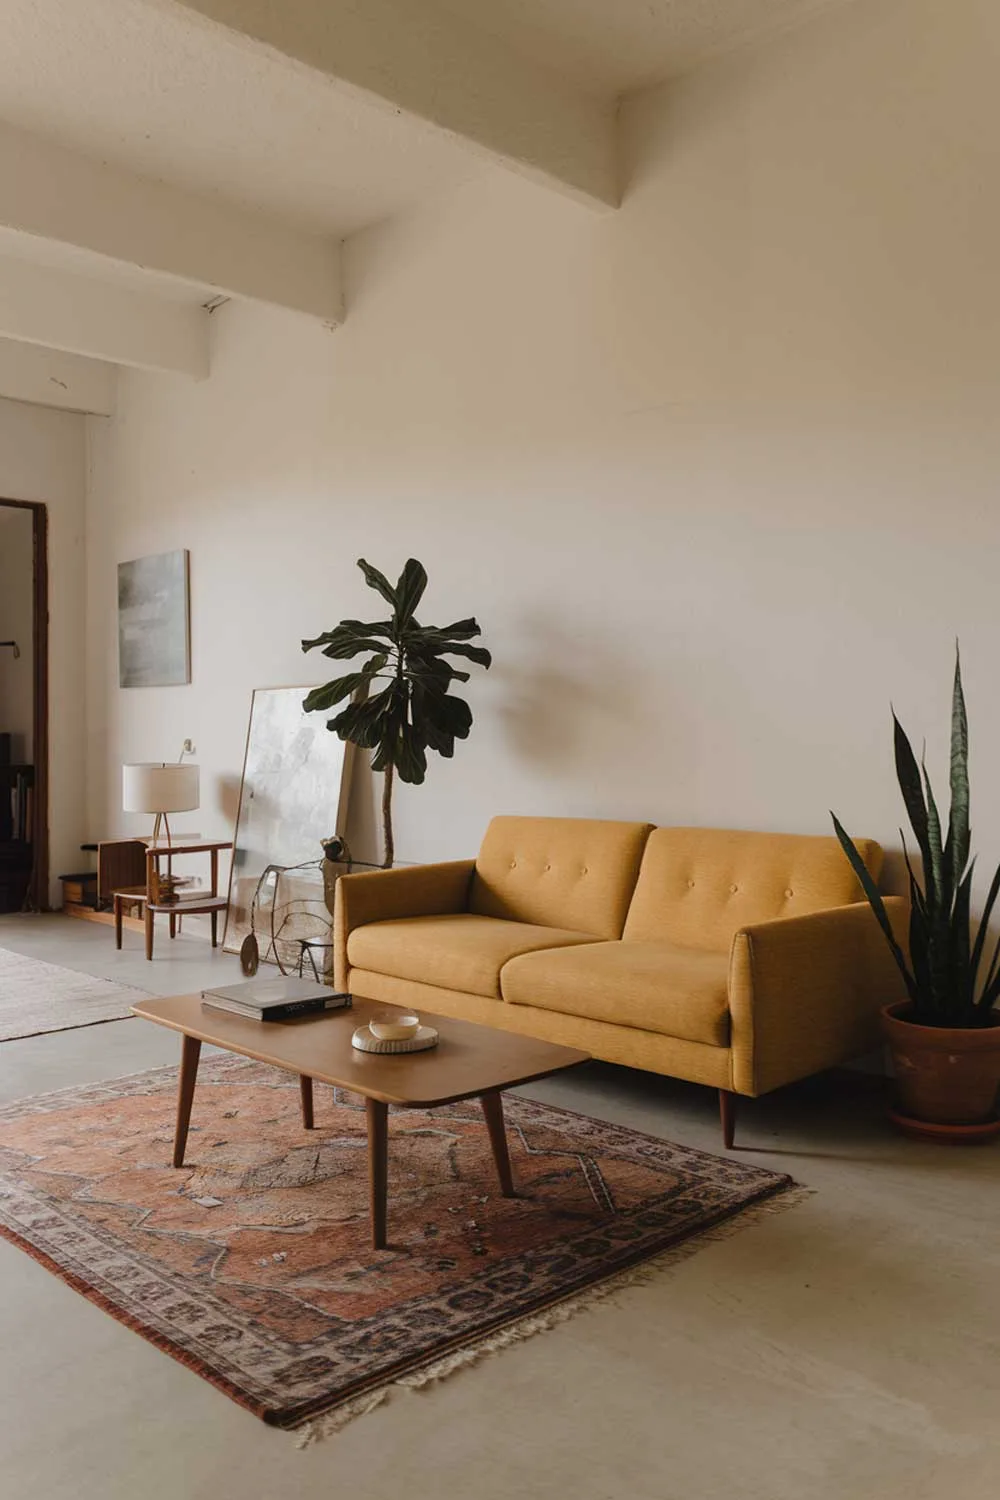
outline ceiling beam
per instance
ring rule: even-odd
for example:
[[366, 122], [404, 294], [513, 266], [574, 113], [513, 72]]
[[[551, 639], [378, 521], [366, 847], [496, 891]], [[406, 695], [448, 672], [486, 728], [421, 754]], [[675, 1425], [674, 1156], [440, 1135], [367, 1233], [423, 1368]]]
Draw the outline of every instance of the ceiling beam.
[[209, 374], [209, 314], [198, 304], [180, 304], [65, 270], [8, 257], [0, 261], [0, 336], [113, 363], [204, 378]]
[[309, 314], [333, 326], [343, 320], [339, 245], [329, 239], [291, 229], [277, 221], [111, 167], [8, 126], [0, 125], [0, 227], [85, 250], [125, 265], [156, 272], [221, 295], [260, 301]]
[[113, 413], [117, 370], [111, 364], [21, 342], [0, 338], [0, 397], [71, 411], [108, 416]]
[[365, 0], [364, 4], [333, 3], [329, 0], [157, 0], [162, 4], [197, 14], [324, 75], [365, 100], [410, 115], [459, 138], [503, 164], [595, 207], [618, 205], [614, 107], [575, 92], [504, 43], [428, 0]]

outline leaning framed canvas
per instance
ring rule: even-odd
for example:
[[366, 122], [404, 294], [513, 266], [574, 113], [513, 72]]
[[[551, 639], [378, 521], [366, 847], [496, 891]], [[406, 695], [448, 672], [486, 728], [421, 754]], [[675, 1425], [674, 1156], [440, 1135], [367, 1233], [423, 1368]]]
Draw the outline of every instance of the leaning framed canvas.
[[237, 953], [252, 930], [257, 938], [261, 958], [287, 969], [298, 967], [302, 938], [328, 935], [331, 921], [324, 896], [322, 839], [345, 832], [353, 748], [326, 729], [323, 715], [306, 714], [301, 705], [311, 687], [260, 689], [253, 692], [234, 843], [224, 950]]
[[181, 685], [191, 682], [189, 579], [189, 554], [186, 548], [120, 563], [118, 569], [119, 684], [124, 688]]

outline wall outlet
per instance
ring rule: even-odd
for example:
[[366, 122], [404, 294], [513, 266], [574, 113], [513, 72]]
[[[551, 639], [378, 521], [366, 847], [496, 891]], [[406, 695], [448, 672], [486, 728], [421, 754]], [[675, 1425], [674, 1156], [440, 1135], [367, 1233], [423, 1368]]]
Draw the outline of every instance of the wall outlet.
[[189, 737], [183, 741], [182, 750], [184, 754], [193, 754], [195, 751], [195, 746], [193, 742]]

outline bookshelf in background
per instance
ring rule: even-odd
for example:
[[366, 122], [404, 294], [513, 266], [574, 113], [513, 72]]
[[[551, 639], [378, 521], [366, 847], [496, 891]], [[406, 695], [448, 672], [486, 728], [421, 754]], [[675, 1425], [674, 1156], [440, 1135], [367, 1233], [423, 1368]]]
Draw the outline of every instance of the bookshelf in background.
[[32, 765], [0, 762], [0, 912], [18, 911], [22, 909], [30, 880], [33, 861], [32, 831], [33, 825], [34, 769]]

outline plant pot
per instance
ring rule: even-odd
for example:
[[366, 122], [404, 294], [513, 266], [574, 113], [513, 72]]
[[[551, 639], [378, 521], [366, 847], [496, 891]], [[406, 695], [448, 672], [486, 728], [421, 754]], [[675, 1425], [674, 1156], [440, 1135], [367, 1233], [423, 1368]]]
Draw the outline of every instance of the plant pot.
[[898, 1114], [916, 1122], [962, 1127], [984, 1125], [997, 1120], [1000, 1089], [1000, 1024], [979, 1028], [939, 1028], [916, 1024], [906, 1019], [911, 1004], [904, 1002], [884, 1007], [881, 1013], [883, 1035], [889, 1048], [895, 1078]]

